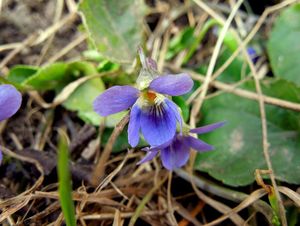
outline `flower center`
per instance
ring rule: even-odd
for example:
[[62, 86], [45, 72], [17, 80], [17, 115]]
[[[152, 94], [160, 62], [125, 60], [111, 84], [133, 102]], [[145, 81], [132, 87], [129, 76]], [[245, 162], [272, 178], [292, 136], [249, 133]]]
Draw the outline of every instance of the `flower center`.
[[157, 94], [155, 92], [148, 90], [144, 92], [143, 91], [142, 95], [145, 100], [150, 103], [153, 104], [155, 103], [155, 99], [157, 98]]
[[146, 94], [149, 101], [154, 102], [156, 97], [157, 97], [156, 93], [151, 91], [147, 91]]
[[155, 92], [151, 90], [145, 90], [140, 93], [140, 96], [137, 101], [138, 101], [138, 105], [142, 108], [146, 108], [156, 106], [160, 106], [164, 101], [165, 97], [161, 94]]

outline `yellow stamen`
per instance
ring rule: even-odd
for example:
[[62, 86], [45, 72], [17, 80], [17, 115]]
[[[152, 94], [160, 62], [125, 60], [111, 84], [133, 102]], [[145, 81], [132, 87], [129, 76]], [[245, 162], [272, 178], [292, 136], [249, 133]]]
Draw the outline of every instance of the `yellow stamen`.
[[151, 91], [147, 91], [146, 94], [149, 101], [154, 102], [156, 97], [157, 97], [156, 93], [155, 93]]

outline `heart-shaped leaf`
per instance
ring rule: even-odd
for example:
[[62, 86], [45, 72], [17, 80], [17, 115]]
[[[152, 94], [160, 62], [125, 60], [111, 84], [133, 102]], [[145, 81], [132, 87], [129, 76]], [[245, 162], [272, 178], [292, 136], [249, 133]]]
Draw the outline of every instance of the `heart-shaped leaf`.
[[280, 15], [276, 20], [270, 36], [267, 46], [268, 53], [270, 58], [271, 64], [272, 69], [275, 75], [281, 78], [291, 81], [295, 83], [299, 86], [300, 84], [300, 63], [300, 38], [300, 4], [297, 4], [282, 11]]
[[[255, 169], [268, 169], [265, 161], [262, 148], [262, 136], [261, 121], [258, 102], [239, 97], [232, 94], [223, 94], [207, 100], [203, 106], [204, 124], [226, 120], [227, 124], [222, 128], [208, 134], [199, 137], [217, 148], [213, 151], [199, 154], [196, 161], [195, 166], [199, 170], [207, 172], [212, 176], [228, 185], [237, 186], [246, 185], [252, 183], [255, 179], [254, 175]], [[269, 105], [266, 105], [267, 120], [269, 149], [275, 176], [278, 180], [296, 184], [300, 184], [300, 157], [299, 153], [300, 143], [299, 135], [300, 125], [300, 118], [299, 114], [288, 110]], [[276, 97], [298, 102], [300, 101], [299, 90], [294, 84], [281, 80], [270, 82], [269, 80], [263, 87], [264, 93], [268, 95], [272, 95]], [[251, 90], [255, 90], [253, 82], [246, 86]]]
[[145, 7], [142, 0], [138, 0], [83, 0], [80, 5], [80, 9], [82, 13], [84, 24], [87, 29], [94, 44], [97, 49], [101, 53], [107, 58], [116, 63], [132, 63], [136, 55], [137, 47], [142, 44], [142, 26]]

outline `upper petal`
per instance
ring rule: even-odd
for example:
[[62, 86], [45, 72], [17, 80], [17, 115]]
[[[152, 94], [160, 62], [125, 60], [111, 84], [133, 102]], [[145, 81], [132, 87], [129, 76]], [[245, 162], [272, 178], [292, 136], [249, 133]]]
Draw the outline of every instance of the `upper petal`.
[[191, 136], [185, 136], [183, 141], [184, 141], [185, 144], [197, 151], [209, 151], [214, 149], [214, 147], [202, 141]]
[[216, 123], [208, 125], [202, 127], [196, 128], [190, 130], [191, 133], [203, 134], [211, 131], [223, 126], [226, 122], [219, 122], [217, 123]]
[[175, 139], [171, 145], [161, 151], [161, 155], [162, 163], [165, 168], [169, 170], [173, 170], [177, 168], [179, 168], [186, 164], [186, 163], [188, 160], [190, 151], [188, 146], [185, 145], [185, 143], [178, 139]]
[[160, 145], [170, 140], [174, 137], [176, 130], [176, 116], [173, 110], [166, 104], [163, 101], [161, 104], [157, 105], [150, 106], [145, 109], [142, 109], [141, 118], [141, 130], [143, 135], [145, 139], [151, 146], [155, 146]]
[[107, 116], [127, 109], [133, 105], [136, 101], [138, 97], [139, 93], [139, 92], [136, 88], [129, 86], [113, 86], [105, 91], [97, 97], [94, 101], [93, 106], [95, 111], [102, 116]]
[[21, 106], [22, 98], [21, 94], [14, 86], [5, 84], [6, 85], [0, 85], [0, 121], [4, 120], [10, 117], [15, 114], [20, 107]]
[[130, 114], [130, 118], [128, 128], [128, 141], [131, 146], [134, 147], [138, 144], [139, 140], [140, 121], [141, 115], [141, 111], [138, 105], [136, 104], [134, 104], [131, 110]]
[[172, 75], [172, 74], [161, 76], [155, 79], [150, 83], [149, 88], [159, 93], [173, 96], [177, 96], [182, 95], [188, 92], [192, 89], [194, 83], [190, 76], [189, 75], [185, 73], [181, 73], [181, 74]]

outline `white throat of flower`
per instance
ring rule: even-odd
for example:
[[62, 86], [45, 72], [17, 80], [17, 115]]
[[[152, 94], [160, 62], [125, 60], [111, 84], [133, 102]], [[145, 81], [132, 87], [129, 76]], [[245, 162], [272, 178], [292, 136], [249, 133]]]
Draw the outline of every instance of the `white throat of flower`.
[[166, 97], [163, 95], [150, 90], [145, 90], [140, 93], [140, 97], [138, 98], [137, 103], [140, 107], [142, 109], [147, 109], [150, 107], [156, 106], [160, 106], [164, 101]]

